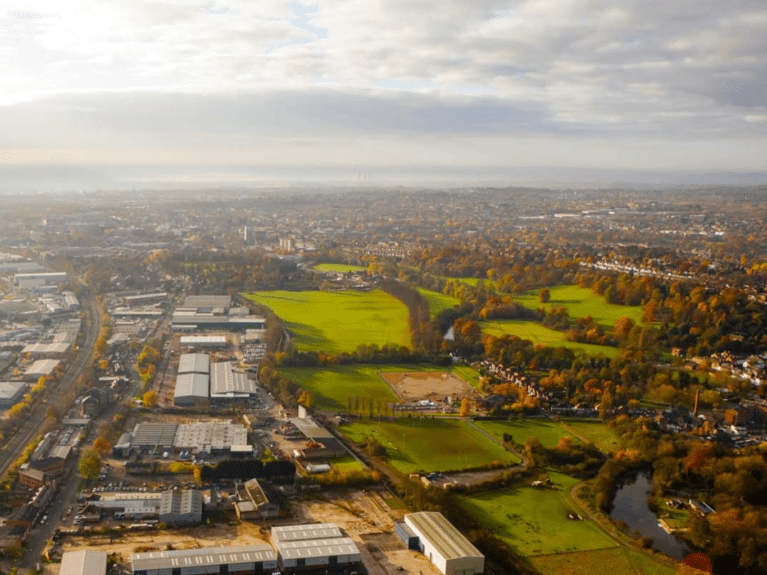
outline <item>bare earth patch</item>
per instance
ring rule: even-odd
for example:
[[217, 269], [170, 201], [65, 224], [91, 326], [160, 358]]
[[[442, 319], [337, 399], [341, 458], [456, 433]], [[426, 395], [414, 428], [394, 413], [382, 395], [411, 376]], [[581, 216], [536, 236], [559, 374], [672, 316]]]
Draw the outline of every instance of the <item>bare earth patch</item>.
[[427, 399], [440, 402], [450, 395], [455, 400], [459, 399], [464, 396], [474, 396], [474, 390], [469, 384], [457, 375], [445, 372], [379, 372], [380, 377], [384, 380], [401, 400], [408, 402]]

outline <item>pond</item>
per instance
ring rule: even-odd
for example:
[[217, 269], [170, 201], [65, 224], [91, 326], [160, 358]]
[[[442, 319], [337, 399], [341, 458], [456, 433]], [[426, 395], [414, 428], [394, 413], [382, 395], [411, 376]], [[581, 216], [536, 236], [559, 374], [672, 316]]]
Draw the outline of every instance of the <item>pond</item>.
[[649, 509], [647, 502], [649, 495], [654, 491], [654, 486], [647, 473], [638, 473], [633, 483], [626, 482], [617, 491], [613, 503], [613, 509], [610, 514], [611, 520], [623, 520], [632, 532], [636, 530], [644, 537], [650, 537], [653, 541], [653, 548], [677, 559], [683, 559], [689, 552], [687, 545], [661, 528], [658, 523], [658, 519], [655, 513]]

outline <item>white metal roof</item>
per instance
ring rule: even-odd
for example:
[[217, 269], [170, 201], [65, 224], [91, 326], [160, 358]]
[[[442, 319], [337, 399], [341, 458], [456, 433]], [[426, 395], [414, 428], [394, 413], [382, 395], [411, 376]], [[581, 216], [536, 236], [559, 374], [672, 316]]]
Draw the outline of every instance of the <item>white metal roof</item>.
[[209, 357], [207, 354], [193, 353], [180, 355], [178, 371], [179, 374], [190, 373], [202, 373], [207, 374], [209, 373], [210, 365]]
[[81, 551], [67, 552], [63, 553], [59, 573], [59, 575], [106, 575], [107, 557], [106, 551], [82, 550]]
[[177, 376], [174, 397], [178, 399], [182, 397], [207, 398], [209, 393], [209, 375], [200, 373], [185, 373]]
[[446, 560], [467, 557], [484, 557], [468, 539], [463, 535], [439, 512], [418, 512], [405, 515], [405, 522], [422, 538], [429, 542]]
[[208, 566], [225, 564], [230, 565], [237, 564], [276, 561], [277, 552], [267, 544], [262, 545], [240, 546], [209, 548], [141, 553], [135, 553], [131, 555], [131, 562], [133, 571], [142, 570], [150, 570]]

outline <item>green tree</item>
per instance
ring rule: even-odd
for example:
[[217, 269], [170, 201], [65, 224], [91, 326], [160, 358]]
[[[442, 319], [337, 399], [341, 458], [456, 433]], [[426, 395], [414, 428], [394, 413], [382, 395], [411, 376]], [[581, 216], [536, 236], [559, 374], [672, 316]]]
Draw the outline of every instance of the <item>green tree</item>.
[[92, 448], [86, 450], [81, 454], [78, 466], [81, 476], [86, 479], [93, 481], [98, 478], [102, 465], [102, 461], [101, 456], [98, 450]]

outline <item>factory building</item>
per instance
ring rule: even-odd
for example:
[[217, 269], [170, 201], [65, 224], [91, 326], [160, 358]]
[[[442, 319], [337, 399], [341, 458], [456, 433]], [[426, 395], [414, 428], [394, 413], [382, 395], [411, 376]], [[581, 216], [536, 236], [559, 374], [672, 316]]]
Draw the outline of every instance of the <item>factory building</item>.
[[180, 346], [183, 348], [196, 348], [219, 349], [226, 348], [228, 344], [227, 337], [222, 335], [223, 336], [180, 336]]
[[219, 362], [211, 365], [211, 385], [210, 394], [211, 400], [215, 403], [220, 403], [240, 399], [245, 399], [257, 393], [255, 381], [248, 378], [247, 374], [234, 371], [232, 362]]
[[209, 394], [210, 378], [209, 373], [210, 367], [209, 356], [205, 354], [181, 354], [179, 361], [178, 373], [174, 395], [174, 406], [191, 406], [199, 402], [207, 402]]
[[405, 515], [404, 522], [419, 539], [419, 548], [429, 560], [445, 575], [478, 575], [484, 573], [484, 557], [440, 512], [419, 512]]
[[66, 353], [69, 350], [70, 344], [66, 343], [34, 343], [24, 347], [21, 353], [40, 358], [55, 359], [61, 359]]
[[170, 490], [162, 493], [159, 508], [159, 520], [171, 526], [190, 525], [197, 525], [202, 522], [203, 500], [201, 491], [197, 490]]
[[21, 289], [31, 289], [44, 286], [55, 285], [62, 283], [67, 283], [67, 274], [64, 272], [58, 272], [44, 273], [17, 273], [14, 277], [14, 281]]
[[291, 572], [302, 572], [307, 570], [324, 569], [334, 570], [340, 568], [347, 567], [361, 563], [361, 555], [357, 546], [352, 539], [346, 537], [336, 525], [328, 523], [322, 523], [313, 525], [301, 525], [273, 527], [271, 531], [272, 543], [277, 550], [281, 569]]
[[88, 550], [80, 550], [82, 551], [68, 552], [63, 553], [59, 571], [59, 575], [106, 575], [107, 569], [107, 553], [102, 551]]
[[60, 362], [59, 360], [51, 359], [40, 359], [31, 364], [22, 377], [26, 381], [33, 382], [37, 382], [41, 376], [50, 376], [58, 366]]
[[277, 553], [267, 544], [260, 545], [238, 546], [141, 553], [131, 554], [131, 575], [176, 575], [221, 574], [235, 575], [240, 574], [271, 574], [278, 568]]
[[247, 430], [243, 425], [222, 420], [213, 420], [184, 424], [162, 423], [138, 423], [132, 433], [122, 435], [113, 450], [113, 456], [127, 458], [132, 452], [159, 455], [188, 451], [192, 454], [226, 454], [235, 451], [249, 450], [252, 454], [252, 447], [247, 442]]
[[29, 387], [27, 383], [23, 382], [0, 382], [0, 409], [7, 409], [11, 407], [21, 400]]

